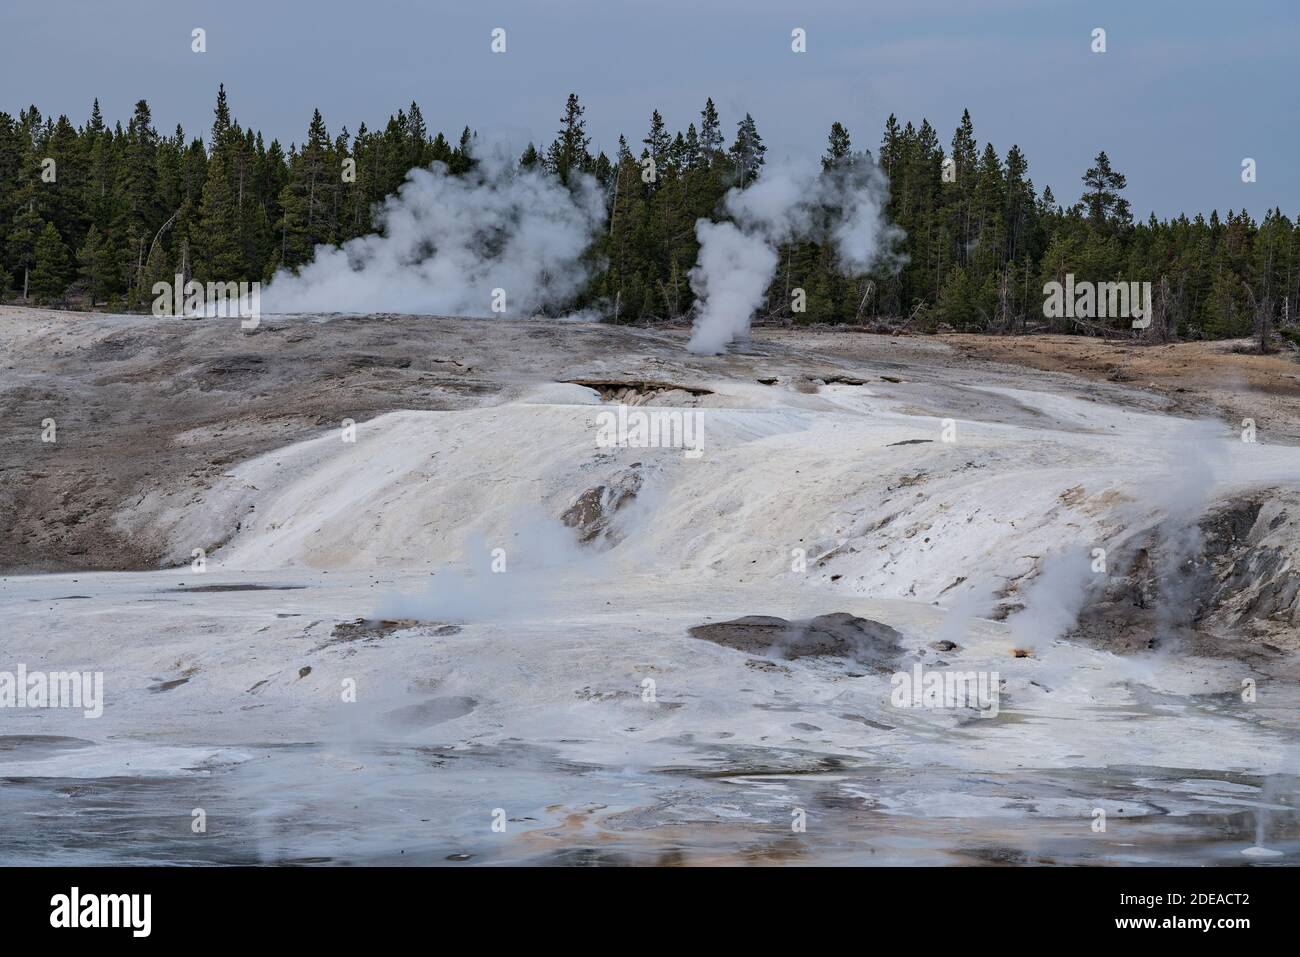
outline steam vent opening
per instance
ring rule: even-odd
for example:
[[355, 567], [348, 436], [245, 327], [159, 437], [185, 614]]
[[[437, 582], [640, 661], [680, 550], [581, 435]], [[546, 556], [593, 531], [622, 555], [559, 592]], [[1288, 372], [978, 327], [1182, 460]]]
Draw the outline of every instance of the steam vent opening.
[[690, 386], [661, 381], [638, 380], [567, 379], [565, 383], [582, 386], [595, 390], [604, 402], [631, 405], [639, 405], [652, 403], [667, 405], [694, 405], [699, 397], [713, 394], [712, 390], [696, 386]]

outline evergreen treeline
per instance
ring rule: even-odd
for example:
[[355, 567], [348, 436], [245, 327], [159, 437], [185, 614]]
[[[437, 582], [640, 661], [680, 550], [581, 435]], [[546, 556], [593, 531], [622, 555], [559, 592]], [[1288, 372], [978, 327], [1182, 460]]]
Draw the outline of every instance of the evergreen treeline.
[[468, 128], [454, 147], [440, 134], [431, 137], [416, 104], [390, 118], [383, 131], [342, 131], [332, 138], [318, 110], [313, 116], [303, 143], [286, 149], [235, 122], [221, 87], [208, 140], [188, 139], [179, 125], [170, 138], [155, 131], [147, 101], [139, 101], [127, 128], [106, 126], [96, 100], [89, 120], [78, 129], [63, 115], [55, 122], [31, 107], [14, 118], [0, 111], [0, 290], [45, 303], [100, 303], [131, 308], [149, 304], [153, 283], [176, 275], [220, 282], [268, 280], [277, 268], [305, 264], [318, 243], [337, 243], [372, 231], [372, 207], [400, 186], [410, 168], [440, 159], [456, 174], [470, 168]]
[[[1033, 185], [1027, 159], [1014, 144], [1003, 156], [990, 144], [978, 145], [968, 112], [945, 149], [929, 122], [900, 124], [891, 114], [876, 155], [854, 150], [848, 130], [834, 123], [822, 159], [824, 167], [875, 159], [890, 178], [889, 219], [904, 230], [903, 262], [869, 275], [845, 275], [829, 246], [805, 241], [784, 247], [763, 318], [797, 322], [903, 320], [917, 329], [1016, 331], [1034, 327], [1093, 332], [1129, 328], [1128, 320], [1043, 320], [1043, 283], [1053, 280], [1150, 281], [1156, 290], [1153, 336], [1244, 337], [1277, 322], [1293, 324], [1300, 296], [1300, 226], [1275, 209], [1257, 223], [1246, 212], [1134, 223], [1124, 194], [1125, 180], [1102, 151], [1081, 179], [1079, 198], [1067, 207]], [[390, 117], [384, 129], [330, 132], [316, 110], [303, 142], [287, 148], [238, 125], [221, 88], [208, 139], [159, 135], [143, 99], [125, 128], [106, 126], [97, 101], [83, 126], [43, 117], [34, 106], [13, 117], [0, 111], [0, 295], [56, 304], [138, 308], [150, 303], [152, 283], [179, 273], [204, 281], [268, 280], [277, 268], [303, 265], [317, 243], [339, 243], [373, 230], [373, 207], [400, 185], [409, 169], [441, 160], [455, 175], [472, 168], [472, 132], [466, 127], [453, 144], [440, 133], [430, 134], [416, 103]], [[717, 216], [724, 192], [760, 176], [766, 150], [753, 117], [746, 114], [729, 134], [711, 100], [685, 131], [671, 132], [657, 110], [635, 146], [621, 136], [615, 156], [592, 155], [581, 102], [571, 93], [553, 143], [529, 146], [519, 160], [568, 182], [576, 170], [591, 174], [605, 190], [610, 222], [590, 253], [597, 269], [581, 303], [616, 321], [682, 318], [694, 305], [688, 275], [698, 253], [694, 221]]]

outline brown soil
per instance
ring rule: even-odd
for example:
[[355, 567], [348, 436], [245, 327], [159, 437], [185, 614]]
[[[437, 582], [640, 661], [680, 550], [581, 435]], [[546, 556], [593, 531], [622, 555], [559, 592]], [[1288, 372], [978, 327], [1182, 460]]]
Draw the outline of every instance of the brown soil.
[[953, 334], [936, 337], [967, 359], [1010, 364], [1051, 372], [1065, 373], [1090, 380], [1116, 382], [1165, 395], [1187, 414], [1223, 414], [1236, 424], [1246, 417], [1255, 420], [1259, 441], [1300, 442], [1300, 363], [1292, 350], [1270, 355], [1250, 354], [1240, 351], [1252, 347], [1248, 340], [1179, 343], [1164, 345], [1141, 345], [1074, 336], [993, 336], [969, 334]]

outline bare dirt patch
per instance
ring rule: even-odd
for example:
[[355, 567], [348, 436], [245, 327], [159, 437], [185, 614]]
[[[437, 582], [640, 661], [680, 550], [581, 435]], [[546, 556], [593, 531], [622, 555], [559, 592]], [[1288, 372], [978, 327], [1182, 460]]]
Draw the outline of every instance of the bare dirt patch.
[[1293, 352], [1265, 355], [1241, 353], [1239, 341], [1190, 342], [1161, 345], [1141, 345], [1074, 336], [997, 336], [955, 334], [936, 337], [965, 358], [1073, 375], [1094, 381], [1123, 382], [1140, 389], [1153, 391], [1167, 397], [1179, 411], [1200, 415], [1225, 415], [1236, 424], [1247, 417], [1255, 420], [1262, 441], [1300, 442], [1300, 363]]

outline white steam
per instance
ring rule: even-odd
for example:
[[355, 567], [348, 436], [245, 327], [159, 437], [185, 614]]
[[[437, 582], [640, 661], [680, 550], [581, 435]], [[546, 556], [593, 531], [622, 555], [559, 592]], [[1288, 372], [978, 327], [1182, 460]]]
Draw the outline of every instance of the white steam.
[[[1228, 458], [1240, 444], [1215, 421], [1177, 422], [1166, 435], [1151, 435], [1147, 441], [1153, 460], [1152, 468], [1134, 478], [1140, 499], [1122, 514], [1138, 545], [1154, 532], [1156, 536], [1151, 554], [1158, 590], [1152, 638], [1157, 646], [1188, 633], [1205, 580], [1195, 567], [1204, 544], [1201, 522], [1220, 492], [1219, 482], [1227, 471]], [[1081, 611], [1105, 588], [1106, 574], [1093, 568], [1090, 546], [1056, 551], [1044, 557], [1039, 574], [1023, 592], [1024, 608], [1011, 621], [1011, 635], [1019, 647], [1038, 649], [1067, 634], [1077, 625]], [[1112, 549], [1122, 556], [1123, 542]], [[1132, 569], [1125, 574], [1141, 575]]]
[[351, 240], [339, 247], [317, 246], [314, 260], [296, 272], [278, 271], [263, 296], [266, 312], [392, 312], [425, 314], [529, 316], [544, 309], [562, 307], [574, 299], [589, 277], [583, 258], [605, 213], [598, 185], [586, 175], [574, 175], [569, 189], [545, 172], [521, 169], [501, 150], [481, 157], [473, 170], [453, 177], [442, 163], [411, 170], [399, 193], [386, 199], [376, 215], [380, 232]]
[[478, 621], [486, 619], [507, 619], [540, 612], [554, 591], [558, 574], [597, 575], [599, 557], [581, 550], [572, 531], [550, 515], [518, 508], [514, 511], [494, 541], [478, 530], [468, 535], [461, 549], [462, 569], [444, 569], [431, 576], [428, 585], [418, 593], [386, 595], [381, 601], [375, 615], [382, 618], [410, 618], [429, 621]]
[[1010, 621], [1012, 638], [1018, 647], [1037, 650], [1064, 636], [1076, 625], [1080, 613], [1087, 603], [1092, 589], [1098, 586], [1098, 575], [1093, 572], [1090, 553], [1080, 547], [1055, 552], [1045, 557], [1038, 575], [1027, 588], [1023, 596], [1025, 608]]
[[699, 259], [690, 274], [691, 287], [698, 298], [696, 320], [688, 348], [698, 354], [719, 354], [733, 340], [744, 337], [776, 271], [779, 245], [804, 239], [832, 242], [841, 265], [853, 273], [864, 273], [888, 255], [899, 230], [887, 223], [882, 212], [887, 198], [887, 180], [875, 164], [864, 161], [826, 172], [813, 165], [770, 167], [747, 189], [731, 189], [724, 198], [724, 208], [734, 222], [696, 221], [696, 233], [700, 243]]
[[987, 618], [997, 605], [997, 579], [987, 575], [970, 583], [949, 607], [941, 624], [934, 636], [936, 642], [948, 641], [959, 646], [966, 641], [971, 626], [976, 619]]
[[702, 219], [696, 223], [696, 233], [700, 243], [698, 263], [690, 273], [691, 286], [699, 298], [698, 312], [688, 350], [700, 354], [718, 354], [732, 341], [743, 336], [749, 326], [750, 319], [759, 306], [777, 267], [777, 254], [773, 246], [760, 236], [743, 232], [730, 222], [715, 223]]

